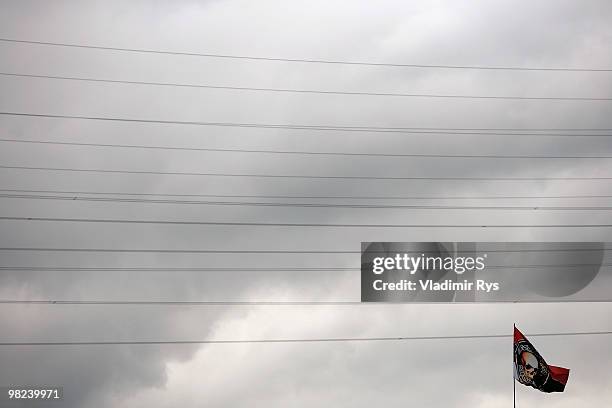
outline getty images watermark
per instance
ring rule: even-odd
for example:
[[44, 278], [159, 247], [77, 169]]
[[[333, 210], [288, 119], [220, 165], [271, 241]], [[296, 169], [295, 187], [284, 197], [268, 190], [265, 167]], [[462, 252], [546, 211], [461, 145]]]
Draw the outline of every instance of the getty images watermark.
[[604, 262], [607, 256], [607, 249], [612, 247], [600, 242], [554, 243], [485, 243], [463, 242], [363, 242], [361, 252], [361, 301], [366, 302], [524, 302], [612, 300], [612, 275]]

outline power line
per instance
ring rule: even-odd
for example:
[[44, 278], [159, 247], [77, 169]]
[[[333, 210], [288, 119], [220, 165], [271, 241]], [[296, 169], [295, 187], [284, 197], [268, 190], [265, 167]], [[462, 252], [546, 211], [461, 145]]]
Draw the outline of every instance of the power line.
[[611, 68], [596, 68], [578, 67], [574, 68], [568, 67], [533, 67], [499, 66], [461, 65], [421, 64], [388, 63], [382, 62], [314, 59], [296, 58], [288, 58], [264, 56], [233, 55], [227, 54], [172, 51], [166, 50], [101, 46], [95, 45], [40, 41], [5, 38], [0, 38], [2, 42], [73, 48], [140, 53], [174, 55], [215, 58], [243, 60], [299, 63], [320, 64], [350, 65], [365, 66], [408, 68], [462, 69], [463, 70], [495, 70], [518, 71], [547, 71], [570, 72], [612, 72]]
[[[323, 250], [315, 249], [311, 250], [275, 249], [177, 249], [155, 248], [143, 248], [139, 249], [131, 248], [61, 248], [39, 247], [0, 247], [0, 251], [31, 252], [88, 252], [111, 253], [167, 253], [190, 254], [360, 254], [361, 250]], [[612, 251], [612, 247], [603, 247], [598, 249], [588, 248], [567, 248], [535, 249], [531, 248], [517, 249], [503, 249], [499, 250], [493, 249], [480, 249], [480, 252], [495, 253], [538, 253], [561, 252], [579, 252]], [[369, 253], [389, 253], [385, 250], [370, 250]], [[460, 250], [455, 253], [472, 253], [475, 251], [466, 251]], [[417, 251], [420, 253], [431, 253], [427, 251]]]
[[221, 267], [217, 268], [213, 267], [171, 267], [167, 268], [161, 267], [47, 267], [25, 266], [1, 266], [0, 271], [26, 271], [41, 272], [45, 271], [88, 272], [119, 271], [124, 272], [161, 272], [165, 271], [172, 272], [277, 272], [294, 271], [298, 272], [305, 271], [357, 271], [361, 268], [347, 267], [259, 267]]
[[273, 174], [241, 173], [222, 173], [200, 172], [174, 172], [168, 171], [134, 170], [96, 169], [68, 168], [28, 166], [16, 166], [0, 165], [0, 169], [70, 172], [121, 174], [158, 175], [185, 176], [228, 177], [263, 178], [309, 179], [363, 180], [423, 180], [432, 181], [436, 180], [449, 181], [532, 181], [579, 180], [584, 181], [607, 180], [612, 180], [612, 176], [596, 177], [440, 177], [418, 176], [365, 176], [307, 175]]
[[[484, 131], [454, 131], [450, 128], [443, 130], [439, 128], [409, 128], [350, 126], [320, 125], [269, 124], [259, 123], [221, 122], [186, 121], [130, 118], [99, 116], [60, 115], [2, 111], [0, 115], [23, 117], [66, 119], [86, 120], [131, 123], [161, 124], [168, 125], [183, 125], [249, 128], [296, 130], [323, 131], [354, 132], [379, 133], [410, 134], [447, 135], [474, 135], [497, 136], [532, 136], [555, 137], [612, 137], [612, 134], [576, 134], [554, 133], [523, 133], [528, 129], [509, 129], [500, 132]], [[567, 128], [555, 130], [561, 132], [578, 131], [580, 130]], [[590, 131], [611, 131], [608, 127], [598, 129], [591, 129]]]
[[36, 144], [87, 147], [119, 148], [185, 151], [236, 153], [270, 154], [297, 155], [336, 156], [371, 157], [392, 157], [403, 158], [407, 157], [416, 158], [450, 158], [473, 159], [584, 159], [610, 159], [612, 156], [608, 155], [558, 155], [554, 156], [548, 155], [506, 155], [486, 154], [482, 155], [466, 154], [436, 154], [414, 153], [382, 153], [348, 152], [310, 151], [294, 151], [262, 149], [218, 148], [183, 147], [152, 145], [124, 144], [94, 143], [39, 140], [30, 140], [1, 138], [0, 142], [9, 143]]
[[[361, 267], [255, 267], [65, 267], [57, 266], [53, 267], [37, 266], [1, 266], [0, 271], [10, 271], [21, 272], [25, 271], [36, 272], [292, 272], [325, 271], [323, 272], [342, 271], [360, 271]], [[599, 267], [607, 267], [612, 265], [607, 263], [599, 264], [588, 264], [580, 263], [578, 264], [546, 264], [524, 265], [487, 265], [486, 269], [537, 269], [560, 268]]]
[[524, 303], [611, 303], [611, 299], [602, 299], [580, 300], [572, 299], [554, 300], [517, 301], [499, 300], [490, 300], [483, 302], [466, 301], [448, 302], [449, 301], [439, 302], [432, 301], [426, 302], [372, 302], [350, 301], [234, 301], [153, 301], [145, 300], [141, 301], [133, 300], [26, 300], [0, 299], [0, 305], [31, 305], [54, 306], [358, 306], [362, 307], [373, 306], [392, 306], [411, 304], [480, 304], [487, 303], [491, 304]]
[[0, 304], [15, 304], [46, 305], [79, 305], [84, 306], [88, 305], [99, 306], [103, 305], [108, 306], [124, 306], [128, 305], [139, 306], [353, 306], [367, 304], [359, 301], [155, 301], [115, 300], [26, 300], [0, 299]]
[[157, 193], [127, 192], [74, 191], [68, 190], [37, 190], [15, 189], [0, 189], [0, 192], [27, 193], [43, 193], [62, 194], [85, 195], [106, 195], [129, 196], [146, 196], [169, 197], [204, 197], [227, 198], [247, 198], [270, 199], [330, 199], [373, 200], [481, 200], [514, 199], [571, 199], [594, 198], [612, 198], [612, 195], [568, 195], [546, 196], [353, 196], [344, 196], [338, 195], [334, 196], [324, 195], [299, 196], [291, 195], [246, 195], [224, 194], [179, 194]]
[[313, 223], [297, 223], [289, 222], [285, 223], [273, 222], [231, 222], [209, 221], [177, 220], [161, 220], [110, 219], [76, 218], [32, 217], [17, 217], [1, 216], [0, 221], [26, 221], [49, 222], [94, 223], [153, 225], [180, 225], [203, 226], [234, 226], [281, 227], [313, 227], [336, 228], [611, 228], [612, 224], [487, 224], [381, 224]]
[[50, 200], [104, 202], [129, 203], [162, 204], [227, 206], [285, 207], [310, 208], [339, 208], [362, 209], [385, 209], [408, 210], [506, 210], [531, 211], [612, 211], [612, 206], [543, 206], [539, 205], [519, 206], [467, 206], [445, 205], [388, 205], [364, 204], [307, 203], [265, 202], [221, 201], [167, 200], [153, 199], [131, 198], [93, 197], [69, 196], [32, 195], [20, 194], [0, 194], [0, 198], [36, 200]]
[[[352, 337], [330, 338], [311, 338], [289, 339], [253, 339], [231, 340], [146, 340], [124, 341], [60, 341], [50, 342], [46, 341], [32, 342], [0, 342], [0, 346], [86, 346], [109, 345], [138, 345], [199, 344], [240, 344], [271, 343], [291, 343], [354, 342], [397, 341], [451, 340], [478, 339], [511, 338], [513, 334], [492, 334], [488, 335], [466, 335], [444, 336], [405, 336], [383, 337]], [[578, 336], [611, 335], [612, 331], [592, 331], [588, 332], [541, 333], [527, 334], [530, 337], [555, 337]]]
[[401, 93], [379, 92], [355, 91], [321, 90], [285, 88], [251, 87], [185, 83], [145, 81], [109, 79], [100, 78], [61, 76], [0, 72], [1, 76], [60, 80], [99, 83], [121, 84], [186, 88], [209, 89], [240, 91], [287, 93], [316, 94], [325, 95], [362, 96], [395, 97], [426, 98], [445, 99], [473, 99], [496, 100], [517, 100], [546, 101], [612, 101], [612, 98], [606, 97], [555, 97], [492, 95], [435, 94], [425, 93]]
[[89, 252], [112, 253], [164, 253], [193, 254], [357, 254], [361, 251], [351, 250], [233, 250], [211, 249], [165, 249], [161, 248], [147, 249], [105, 248], [53, 248], [31, 247], [0, 247], [0, 251], [16, 251], [39, 252]]

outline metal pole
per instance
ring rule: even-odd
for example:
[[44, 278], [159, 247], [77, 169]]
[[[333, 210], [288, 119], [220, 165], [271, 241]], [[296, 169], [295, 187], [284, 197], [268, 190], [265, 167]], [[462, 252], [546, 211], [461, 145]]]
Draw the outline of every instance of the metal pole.
[[513, 404], [514, 408], [516, 408], [516, 380], [514, 378], [514, 374], [513, 377]]
[[514, 327], [513, 332], [513, 374], [512, 378], [513, 382], [513, 407], [516, 408], [516, 381], [515, 377], [516, 369], [516, 363], [515, 358], [516, 360], [516, 354], [514, 350], [514, 330], [516, 327], [515, 323], [513, 326]]

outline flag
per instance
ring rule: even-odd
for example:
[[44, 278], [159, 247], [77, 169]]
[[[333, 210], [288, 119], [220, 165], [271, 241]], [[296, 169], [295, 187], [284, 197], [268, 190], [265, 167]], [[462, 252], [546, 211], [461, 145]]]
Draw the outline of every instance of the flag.
[[518, 329], [514, 326], [514, 340], [513, 345], [514, 367], [514, 378], [522, 384], [530, 386], [543, 392], [563, 392], [569, 376], [570, 369], [548, 365], [542, 357], [533, 346]]

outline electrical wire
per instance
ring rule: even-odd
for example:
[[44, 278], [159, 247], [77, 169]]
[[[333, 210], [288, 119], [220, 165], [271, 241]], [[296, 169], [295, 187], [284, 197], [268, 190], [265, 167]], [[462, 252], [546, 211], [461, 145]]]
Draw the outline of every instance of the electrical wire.
[[230, 206], [280, 207], [317, 208], [338, 208], [361, 209], [384, 209], [407, 210], [473, 210], [548, 211], [612, 211], [612, 206], [543, 206], [539, 205], [519, 206], [482, 206], [430, 205], [388, 205], [366, 204], [343, 204], [321, 203], [303, 203], [269, 202], [217, 201], [204, 201], [168, 200], [133, 198], [93, 197], [69, 196], [32, 195], [22, 194], [0, 194], [0, 198], [38, 200], [52, 200], [100, 202], [129, 203], [195, 205]]
[[[52, 267], [38, 266], [0, 266], [0, 271], [28, 272], [278, 272], [329, 271], [361, 271], [361, 267], [255, 267], [66, 267], [56, 266]], [[533, 269], [566, 268], [599, 267], [608, 267], [612, 265], [607, 263], [599, 264], [553, 264], [519, 265], [486, 265], [487, 269]]]
[[[121, 341], [34, 341], [30, 342], [14, 341], [8, 341], [0, 342], [0, 346], [87, 346], [110, 345], [156, 345], [181, 344], [185, 345], [192, 344], [247, 344], [270, 343], [299, 343], [362, 342], [387, 341], [413, 341], [436, 340], [472, 340], [479, 339], [512, 338], [513, 334], [491, 334], [487, 335], [422, 336], [365, 337], [316, 338], [284, 339], [268, 339], [214, 340], [143, 340]], [[530, 333], [526, 335], [529, 337], [557, 337], [580, 336], [611, 335], [612, 331], [590, 331], [588, 332], [539, 333]]]
[[106, 195], [129, 196], [146, 196], [169, 197], [204, 197], [227, 198], [246, 198], [269, 199], [339, 199], [362, 200], [471, 200], [524, 199], [572, 199], [595, 198], [612, 198], [612, 195], [566, 195], [544, 196], [353, 196], [345, 196], [339, 195], [333, 196], [313, 195], [309, 196], [281, 195], [246, 195], [224, 194], [179, 194], [157, 193], [127, 192], [76, 191], [72, 190], [38, 190], [16, 189], [0, 189], [0, 192], [23, 193], [43, 193], [60, 194], [83, 195]]
[[523, 96], [493, 95], [473, 95], [451, 94], [371, 92], [359, 91], [321, 90], [305, 89], [283, 88], [230, 86], [203, 84], [145, 81], [109, 79], [100, 78], [44, 75], [4, 72], [0, 72], [0, 76], [45, 79], [97, 83], [118, 84], [183, 88], [212, 89], [237, 91], [291, 93], [327, 95], [360, 96], [396, 97], [448, 99], [515, 100], [540, 101], [612, 101], [612, 98], [606, 97], [577, 97]]
[[337, 223], [298, 223], [288, 222], [284, 223], [276, 222], [237, 222], [203, 221], [186, 220], [120, 219], [76, 218], [32, 217], [22, 217], [0, 216], [0, 221], [21, 221], [54, 222], [121, 224], [152, 225], [179, 225], [202, 226], [246, 226], [269, 227], [313, 227], [336, 228], [611, 228], [612, 224], [487, 224], [385, 224], [359, 224]]
[[[573, 137], [612, 137], [612, 134], [578, 134], [556, 133], [525, 133], [526, 129], [510, 129], [499, 131], [452, 131], [439, 128], [409, 128], [350, 126], [322, 125], [267, 124], [261, 123], [219, 122], [187, 121], [113, 117], [103, 116], [90, 116], [43, 114], [20, 112], [0, 111], [0, 115], [8, 116], [84, 120], [111, 122], [156, 124], [226, 127], [271, 129], [294, 130], [323, 131], [352, 132], [379, 133], [443, 135], [510, 136]], [[559, 132], [579, 131], [575, 129], [567, 128], [557, 130]], [[590, 129], [590, 131], [608, 131], [612, 130], [608, 128]]]
[[220, 148], [179, 147], [171, 146], [124, 144], [94, 143], [39, 140], [26, 140], [20, 139], [0, 138], [0, 142], [9, 143], [34, 144], [87, 147], [119, 148], [158, 150], [209, 152], [232, 153], [269, 154], [292, 155], [333, 156], [365, 157], [418, 158], [495, 159], [609, 159], [612, 158], [611, 155], [509, 155], [486, 154], [482, 155], [466, 154], [436, 154], [414, 153], [382, 153], [348, 152], [310, 151], [298, 151], [255, 149]]
[[462, 65], [428, 64], [413, 64], [364, 61], [330, 60], [321, 59], [289, 58], [262, 56], [234, 55], [215, 53], [190, 52], [137, 48], [115, 47], [94, 45], [30, 40], [7, 38], [0, 38], [1, 42], [49, 46], [70, 48], [89, 49], [137, 53], [156, 54], [190, 56], [241, 60], [264, 61], [319, 64], [351, 65], [381, 67], [441, 69], [482, 70], [530, 71], [584, 72], [612, 72], [612, 68], [574, 67], [530, 67], [508, 66]]
[[332, 175], [309, 175], [275, 174], [239, 173], [188, 172], [141, 170], [92, 169], [31, 166], [0, 165], [0, 169], [15, 170], [49, 171], [58, 172], [94, 173], [105, 174], [125, 174], [148, 175], [190, 176], [217, 177], [271, 178], [276, 179], [321, 179], [344, 180], [410, 180], [433, 181], [558, 181], [562, 180], [565, 181], [574, 180], [587, 181], [612, 180], [612, 176], [606, 176], [588, 177], [584, 176], [574, 177], [489, 177], [479, 176], [460, 177], [450, 176], [446, 177], [418, 176], [364, 176]]
[[[361, 250], [326, 250], [320, 249], [304, 250], [282, 249], [191, 249], [143, 248], [139, 249], [131, 248], [61, 248], [39, 247], [0, 247], [0, 251], [31, 252], [87, 252], [110, 253], [166, 253], [189, 254], [327, 254], [331, 255], [342, 254], [360, 254]], [[481, 252], [494, 253], [520, 253], [581, 252], [608, 251], [612, 251], [612, 247], [592, 248], [562, 248], [536, 249], [531, 248], [514, 249], [480, 249]], [[390, 253], [386, 250], [382, 250], [370, 249], [368, 253]], [[455, 253], [472, 253], [475, 251], [469, 251], [459, 250]], [[427, 251], [417, 251], [420, 253], [434, 253]]]

